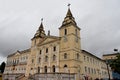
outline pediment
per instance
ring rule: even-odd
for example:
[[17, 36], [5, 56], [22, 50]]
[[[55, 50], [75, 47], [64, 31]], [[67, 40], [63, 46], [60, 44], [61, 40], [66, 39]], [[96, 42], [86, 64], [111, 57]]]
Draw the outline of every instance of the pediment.
[[14, 56], [19, 56], [21, 54], [19, 53], [21, 52], [17, 51]]
[[53, 42], [59, 39], [58, 37], [48, 37], [40, 44], [50, 43], [48, 42]]

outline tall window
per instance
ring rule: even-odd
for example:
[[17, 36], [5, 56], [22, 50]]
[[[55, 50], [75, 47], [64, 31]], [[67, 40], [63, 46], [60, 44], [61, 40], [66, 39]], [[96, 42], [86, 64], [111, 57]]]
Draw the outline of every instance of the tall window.
[[53, 55], [53, 61], [57, 60], [56, 59], [56, 55]]
[[87, 61], [89, 62], [89, 57], [87, 57]]
[[68, 72], [68, 67], [65, 63], [64, 67], [64, 71], [67, 72]]
[[93, 60], [93, 65], [94, 63], [94, 58]]
[[94, 74], [96, 74], [96, 69], [94, 69]]
[[76, 56], [77, 58], [78, 60], [80, 56], [78, 52]]
[[32, 59], [32, 63], [34, 63], [34, 59]]
[[64, 32], [65, 35], [67, 35], [67, 29], [65, 29]]
[[38, 61], [40, 64], [41, 59], [39, 56]]
[[56, 72], [55, 67], [55, 65], [53, 65], [52, 68], [53, 72]]
[[90, 68], [88, 68], [88, 72], [90, 73]]
[[84, 62], [86, 60], [86, 56], [84, 56]]
[[85, 65], [85, 71], [87, 74], [87, 67]]
[[75, 29], [75, 33], [77, 37], [77, 29]]
[[45, 62], [49, 61], [48, 60], [48, 56], [45, 56]]
[[67, 59], [67, 53], [64, 53], [64, 59]]
[[91, 68], [91, 72], [93, 75], [93, 68]]
[[90, 62], [92, 63], [92, 58], [90, 58]]
[[41, 55], [42, 51], [41, 49], [39, 54]]
[[46, 48], [46, 53], [48, 53], [48, 48]]
[[36, 38], [34, 41], [34, 45], [36, 45]]
[[47, 73], [47, 66], [44, 67], [44, 72]]
[[40, 73], [40, 67], [38, 67], [38, 73]]
[[56, 46], [54, 46], [53, 49], [53, 51], [56, 51]]

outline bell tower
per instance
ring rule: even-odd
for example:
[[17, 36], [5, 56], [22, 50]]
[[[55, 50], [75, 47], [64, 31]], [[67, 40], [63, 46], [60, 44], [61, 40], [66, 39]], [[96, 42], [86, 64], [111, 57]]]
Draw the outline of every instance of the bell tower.
[[[80, 38], [80, 28], [78, 27], [74, 17], [73, 16], [70, 9], [70, 3], [68, 6], [68, 10], [66, 15], [62, 23], [62, 24], [59, 29], [59, 36], [61, 37], [60, 46], [60, 67], [63, 67], [63, 68], [61, 68], [62, 73], [63, 72], [67, 72], [70, 71], [70, 73], [75, 73], [79, 70], [77, 70], [79, 65], [80, 64], [79, 61], [80, 63], [80, 58], [79, 58], [81, 54], [80, 53], [81, 49]], [[67, 67], [65, 70], [64, 67], [65, 67]], [[77, 68], [75, 68], [76, 66]]]
[[[70, 5], [69, 4], [68, 9], [66, 16], [63, 21], [61, 27], [59, 29], [59, 34], [61, 38], [61, 50], [65, 49], [63, 50], [68, 49], [73, 49], [80, 50], [81, 49], [80, 44], [80, 28], [78, 27], [76, 21], [75, 23], [75, 19], [72, 14], [70, 9]], [[62, 46], [63, 45], [65, 46]]]
[[31, 39], [32, 41], [32, 45], [30, 46], [33, 46], [38, 45], [43, 39], [44, 41], [45, 36], [46, 36], [43, 25], [43, 19], [41, 19], [41, 23], [33, 38]]

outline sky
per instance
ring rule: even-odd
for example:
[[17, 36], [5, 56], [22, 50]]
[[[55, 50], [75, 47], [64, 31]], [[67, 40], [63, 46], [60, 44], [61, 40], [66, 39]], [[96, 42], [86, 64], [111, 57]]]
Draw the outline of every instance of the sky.
[[69, 3], [71, 4], [70, 8], [73, 15], [77, 24], [81, 29], [80, 33], [81, 35], [81, 45], [82, 49], [83, 49], [99, 57], [100, 57], [104, 54], [106, 54], [113, 53], [113, 49], [116, 48], [116, 49], [120, 49], [120, 4], [120, 0], [0, 0], [0, 63], [7, 60], [6, 59], [7, 55], [11, 54], [17, 51], [18, 50], [24, 50], [30, 48], [31, 44], [31, 38], [33, 37], [41, 22], [41, 18], [43, 18], [43, 23], [46, 34], [47, 34], [48, 30], [50, 30], [51, 35], [59, 36], [59, 29], [58, 29], [61, 25], [64, 18], [67, 12]]

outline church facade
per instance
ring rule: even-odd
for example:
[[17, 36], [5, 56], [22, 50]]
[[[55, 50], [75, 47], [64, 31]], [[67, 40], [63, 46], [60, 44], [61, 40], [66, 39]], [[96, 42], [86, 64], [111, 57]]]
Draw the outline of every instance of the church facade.
[[[7, 66], [6, 64], [4, 75], [7, 75], [3, 77], [5, 78], [14, 78], [20, 74], [27, 78], [33, 75], [37, 74], [41, 75], [46, 74], [53, 74], [57, 73], [66, 74], [72, 74], [74, 75], [74, 79], [73, 80], [91, 79], [102, 78], [108, 78], [108, 73], [106, 63], [101, 59], [90, 53], [86, 51], [81, 49], [81, 42], [80, 33], [80, 29], [77, 24], [71, 12], [70, 8], [69, 7], [66, 15], [63, 21], [61, 26], [59, 28], [59, 36], [53, 36], [49, 33], [51, 32], [49, 30], [47, 36], [44, 29], [43, 21], [41, 23], [33, 38], [31, 40], [31, 46], [30, 48], [23, 51], [16, 51], [15, 53], [8, 55], [7, 60]], [[63, 80], [65, 79], [60, 79]]]

